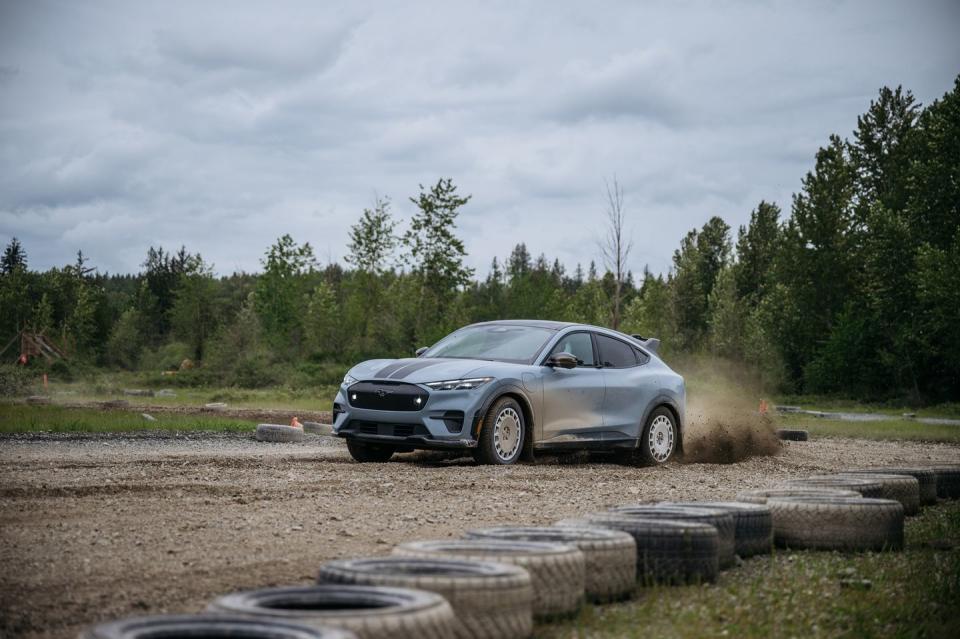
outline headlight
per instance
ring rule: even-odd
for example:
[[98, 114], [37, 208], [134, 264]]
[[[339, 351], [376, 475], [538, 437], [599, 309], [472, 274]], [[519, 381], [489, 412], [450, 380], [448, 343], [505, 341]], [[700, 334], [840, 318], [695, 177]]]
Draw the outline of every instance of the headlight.
[[468, 390], [477, 388], [495, 379], [491, 377], [483, 377], [481, 378], [459, 379], [433, 382], [425, 383], [424, 385], [434, 390]]
[[357, 382], [357, 378], [352, 377], [349, 373], [344, 376], [342, 383], [343, 386], [348, 386], [353, 384]]

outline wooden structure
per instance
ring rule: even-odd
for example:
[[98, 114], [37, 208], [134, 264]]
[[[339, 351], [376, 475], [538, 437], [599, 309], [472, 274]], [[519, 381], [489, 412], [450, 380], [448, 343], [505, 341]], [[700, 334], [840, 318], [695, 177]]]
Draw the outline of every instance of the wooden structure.
[[67, 359], [67, 354], [51, 339], [47, 337], [42, 333], [35, 333], [22, 329], [5, 347], [0, 353], [0, 359], [19, 339], [20, 347], [16, 362], [25, 364], [29, 359], [41, 356], [49, 362], [59, 359]]

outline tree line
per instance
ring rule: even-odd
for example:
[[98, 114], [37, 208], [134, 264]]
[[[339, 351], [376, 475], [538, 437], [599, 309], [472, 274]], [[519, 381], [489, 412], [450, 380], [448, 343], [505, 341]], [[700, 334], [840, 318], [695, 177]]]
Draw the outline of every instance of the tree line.
[[501, 318], [542, 318], [598, 324], [661, 338], [665, 355], [707, 353], [742, 363], [781, 391], [832, 394], [871, 399], [894, 398], [917, 402], [960, 400], [960, 76], [951, 91], [925, 107], [901, 87], [881, 89], [848, 138], [830, 135], [785, 213], [776, 203], [761, 201], [736, 233], [717, 215], [682, 237], [667, 274], [625, 271], [630, 246], [623, 192], [616, 180], [607, 189], [609, 233], [595, 262], [569, 270], [556, 259], [532, 255], [521, 241], [508, 256], [494, 258], [483, 279], [464, 263], [466, 249], [456, 230], [457, 216], [470, 199], [444, 178], [409, 198], [416, 211], [403, 229], [393, 214], [391, 200], [379, 197], [351, 228], [346, 264], [320, 264], [310, 244], [283, 235], [264, 253], [261, 272], [218, 276], [198, 253], [150, 248], [138, 275], [99, 274], [80, 252], [72, 264], [42, 272], [30, 271], [25, 248], [14, 237], [0, 261], [0, 340], [5, 344], [23, 327], [59, 339], [76, 364], [150, 371], [176, 367], [186, 358], [198, 365], [182, 378], [197, 383], [249, 386], [327, 383], [341, 373], [342, 366], [363, 358], [404, 356], [466, 323]]

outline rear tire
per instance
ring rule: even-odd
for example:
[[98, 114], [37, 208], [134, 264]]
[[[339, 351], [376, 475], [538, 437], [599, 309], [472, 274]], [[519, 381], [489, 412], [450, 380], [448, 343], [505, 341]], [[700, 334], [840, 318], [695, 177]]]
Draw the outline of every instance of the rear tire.
[[639, 460], [643, 465], [652, 466], [665, 464], [670, 460], [677, 450], [679, 441], [679, 432], [674, 415], [668, 408], [661, 406], [653, 411], [648, 418], [642, 433], [638, 448]]
[[388, 461], [396, 451], [395, 446], [376, 444], [370, 444], [351, 439], [347, 441], [347, 448], [352, 458], [356, 461], [362, 463], [383, 463]]
[[502, 397], [495, 402], [487, 412], [482, 422], [477, 448], [473, 452], [474, 459], [480, 464], [509, 465], [516, 463], [520, 458], [524, 448], [524, 441], [526, 437], [526, 427], [522, 410], [517, 401], [509, 397]]

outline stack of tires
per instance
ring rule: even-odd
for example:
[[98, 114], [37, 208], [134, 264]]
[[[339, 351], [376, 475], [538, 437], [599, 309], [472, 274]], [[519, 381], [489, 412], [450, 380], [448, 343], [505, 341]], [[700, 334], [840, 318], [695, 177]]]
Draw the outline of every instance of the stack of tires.
[[80, 639], [152, 639], [177, 636], [262, 639], [444, 639], [523, 639], [531, 636], [536, 622], [574, 617], [585, 601], [600, 603], [630, 598], [639, 585], [714, 582], [720, 570], [736, 565], [744, 558], [769, 553], [774, 545], [788, 548], [850, 551], [902, 549], [904, 518], [941, 498], [960, 498], [960, 465], [933, 464], [859, 468], [841, 474], [813, 476], [770, 488], [742, 491], [734, 501], [683, 502], [625, 505], [558, 521], [552, 526], [500, 526], [466, 531], [462, 539], [405, 542], [394, 548], [391, 556], [330, 561], [320, 567], [315, 585], [270, 588], [223, 595], [209, 604], [206, 614], [134, 618], [97, 625], [83, 633]]

